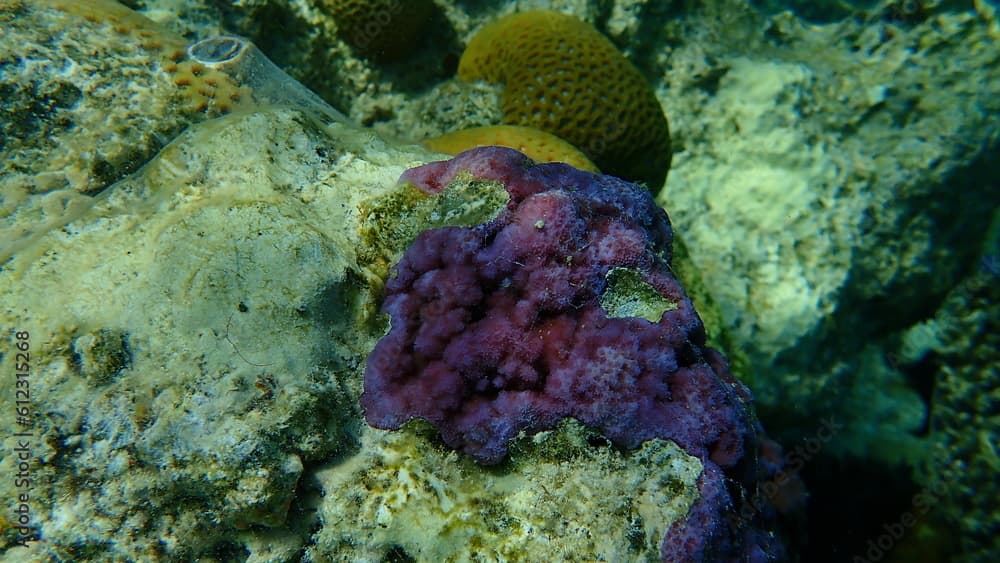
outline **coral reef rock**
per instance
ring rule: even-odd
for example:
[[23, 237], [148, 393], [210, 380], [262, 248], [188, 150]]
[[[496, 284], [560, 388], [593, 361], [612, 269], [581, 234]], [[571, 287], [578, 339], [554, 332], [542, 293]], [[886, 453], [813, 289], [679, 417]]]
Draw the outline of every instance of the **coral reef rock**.
[[555, 429], [515, 443], [511, 470], [486, 469], [452, 451], [436, 446], [432, 434], [410, 424], [402, 431], [364, 430], [362, 448], [345, 460], [319, 470], [316, 475], [327, 494], [319, 508], [323, 525], [308, 552], [309, 561], [378, 561], [393, 557], [421, 561], [476, 561], [486, 552], [501, 561], [521, 560], [526, 556], [555, 560], [659, 560], [661, 538], [672, 523], [683, 522], [698, 496], [697, 480], [703, 469], [701, 463], [671, 442], [653, 439], [629, 454], [619, 453], [580, 425], [569, 420]]
[[[5, 137], [4, 151], [17, 151], [18, 178], [3, 175], [4, 237], [0, 249], [0, 323], [6, 335], [0, 370], [28, 373], [30, 407], [6, 429], [25, 436], [31, 482], [26, 536], [10, 517], [3, 519], [0, 547], [4, 560], [291, 560], [453, 555], [547, 549], [582, 559], [661, 556], [662, 537], [698, 511], [704, 481], [715, 482], [708, 456], [691, 455], [674, 442], [653, 437], [635, 450], [621, 453], [594, 431], [568, 422], [513, 443], [506, 467], [484, 467], [443, 447], [431, 432], [410, 427], [391, 433], [368, 428], [359, 407], [365, 360], [389, 327], [377, 310], [388, 269], [422, 230], [486, 222], [506, 206], [507, 192], [478, 181], [451, 195], [431, 195], [396, 181], [404, 172], [434, 157], [419, 146], [395, 145], [316, 106], [312, 97], [287, 91], [301, 86], [279, 74], [255, 75], [252, 92], [218, 67], [187, 58], [178, 38], [109, 1], [78, 4], [27, 0], [0, 3], [7, 31], [0, 39], [12, 95], [3, 99], [4, 127], [29, 127]], [[85, 169], [102, 146], [135, 147], [135, 156], [94, 183], [60, 175], [74, 167], [49, 164], [51, 156]], [[247, 95], [228, 116], [207, 106], [197, 81], [207, 77]], [[53, 96], [51, 111], [34, 111], [35, 121], [18, 123], [18, 106], [64, 82], [72, 97]], [[433, 536], [412, 534], [425, 523], [436, 523], [451, 542], [435, 546]], [[0, 483], [0, 494], [12, 500], [24, 492], [13, 478]], [[0, 470], [12, 475], [20, 471], [18, 455], [3, 455]], [[624, 297], [607, 306], [624, 315], [638, 306]], [[289, 95], [255, 106], [256, 96], [277, 89]], [[6, 345], [26, 347], [31, 363], [24, 365]], [[18, 384], [11, 376], [0, 384], [12, 398]], [[16, 52], [59, 64], [33, 63]], [[635, 281], [623, 276], [614, 285], [626, 288]], [[49, 136], [67, 135], [56, 147]]]
[[[229, 543], [244, 544], [243, 529], [262, 526], [289, 533], [287, 516], [306, 466], [346, 447], [357, 423], [361, 364], [370, 347], [365, 340], [366, 303], [372, 294], [350, 238], [352, 198], [387, 187], [416, 154], [391, 150], [361, 131], [331, 136], [303, 113], [283, 108], [207, 121], [186, 131], [136, 173], [111, 186], [59, 227], [42, 232], [3, 263], [0, 288], [4, 296], [1, 326], [31, 334], [33, 452], [37, 458], [33, 511], [42, 540], [31, 544], [28, 557], [43, 559], [195, 559]], [[2, 366], [12, 372], [14, 356], [5, 354]], [[3, 470], [12, 471], [13, 456], [3, 456]], [[370, 156], [353, 157], [361, 149]]]
[[189, 124], [233, 109], [247, 93], [225, 75], [184, 60], [185, 40], [111, 0], [94, 0], [89, 2], [21, 0], [14, 2], [0, 2], [0, 20], [5, 28], [0, 41], [0, 191], [0, 234], [5, 241], [21, 239], [57, 225], [62, 213], [69, 213], [115, 181], [138, 168]]
[[[669, 270], [672, 233], [667, 216], [645, 189], [613, 177], [583, 172], [563, 164], [534, 164], [522, 154], [504, 147], [485, 147], [407, 171], [402, 179], [429, 193], [446, 193], [452, 183], [500, 182], [511, 197], [497, 217], [474, 227], [447, 227], [423, 231], [404, 254], [387, 283], [383, 309], [390, 315], [392, 329], [375, 347], [366, 364], [362, 403], [367, 421], [377, 428], [396, 429], [416, 417], [433, 423], [445, 443], [488, 465], [502, 462], [514, 437], [550, 429], [567, 416], [599, 431], [617, 446], [632, 450], [651, 438], [672, 440], [707, 466], [698, 484], [701, 495], [693, 511], [700, 516], [666, 534], [662, 547], [667, 560], [735, 557], [742, 552], [774, 553], [775, 546], [754, 544], [748, 531], [731, 524], [758, 486], [750, 480], [736, 499], [731, 498], [722, 469], [732, 472], [740, 461], [754, 457], [758, 447], [746, 389], [729, 374], [718, 353], [705, 346], [703, 326], [691, 303]], [[734, 537], [747, 533], [747, 546]]]
[[943, 299], [960, 275], [977, 261], [976, 252], [1000, 193], [986, 178], [996, 177], [1000, 134], [1000, 50], [995, 49], [1000, 30], [995, 13], [977, 1], [978, 10], [938, 7], [922, 19], [903, 22], [883, 16], [884, 11], [823, 25], [807, 25], [786, 11], [768, 18], [735, 7], [739, 2], [712, 2], [703, 10], [663, 26], [658, 42], [680, 34], [685, 38], [659, 60], [665, 71], [657, 93], [669, 113], [676, 150], [668, 184], [658, 198], [686, 244], [691, 261], [718, 307], [730, 338], [750, 358], [756, 399], [763, 415], [779, 417], [802, 438], [813, 435], [816, 421], [832, 415], [846, 425], [826, 446], [826, 453], [858, 455], [892, 464], [909, 463], [928, 449], [919, 436], [928, 408], [912, 379], [883, 360], [901, 334], [933, 312], [933, 304]]
[[1000, 557], [1000, 519], [995, 500], [1000, 494], [997, 476], [1000, 470], [1000, 336], [1000, 215], [998, 211], [977, 269], [951, 293], [934, 316], [908, 331], [898, 360], [908, 365], [928, 367], [934, 371], [933, 408], [929, 423], [932, 454], [921, 461], [920, 483], [923, 488], [917, 509], [921, 516], [928, 514], [958, 532], [959, 544], [951, 560], [963, 563], [995, 561]]

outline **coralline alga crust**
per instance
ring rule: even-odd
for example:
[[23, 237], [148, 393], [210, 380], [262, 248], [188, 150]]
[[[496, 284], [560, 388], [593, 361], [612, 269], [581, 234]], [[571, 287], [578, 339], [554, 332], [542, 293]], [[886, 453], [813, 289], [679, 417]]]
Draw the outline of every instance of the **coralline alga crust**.
[[[733, 499], [726, 484], [729, 479], [746, 486], [758, 478], [757, 468], [741, 462], [753, 459], [757, 446], [748, 390], [731, 376], [721, 355], [705, 345], [704, 326], [670, 269], [671, 227], [666, 214], [643, 188], [616, 178], [584, 172], [562, 164], [536, 164], [516, 150], [486, 146], [407, 171], [400, 180], [428, 193], [440, 193], [456, 179], [478, 178], [502, 183], [510, 197], [506, 207], [494, 218], [474, 227], [450, 226], [423, 231], [408, 248], [387, 282], [383, 310], [391, 316], [391, 329], [368, 357], [361, 403], [368, 423], [380, 429], [397, 429], [415, 417], [431, 422], [447, 445], [488, 466], [505, 461], [512, 439], [553, 428], [568, 417], [596, 430], [621, 449], [632, 450], [653, 439], [671, 440], [705, 465], [699, 481], [700, 496], [687, 519], [667, 530], [660, 550], [664, 561], [719, 560], [774, 556], [781, 550], [736, 517], [736, 500], [752, 496], [753, 486]], [[622, 295], [633, 288], [633, 298]]]

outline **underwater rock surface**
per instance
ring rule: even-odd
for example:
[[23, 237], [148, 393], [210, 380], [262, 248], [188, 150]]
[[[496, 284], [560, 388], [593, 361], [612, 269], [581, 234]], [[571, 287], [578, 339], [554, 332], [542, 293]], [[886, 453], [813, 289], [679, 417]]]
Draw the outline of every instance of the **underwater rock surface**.
[[383, 431], [364, 426], [360, 451], [321, 469], [315, 475], [326, 493], [318, 510], [324, 526], [314, 535], [306, 556], [308, 561], [377, 561], [395, 553], [421, 561], [475, 561], [490, 552], [497, 561], [522, 560], [526, 555], [555, 560], [659, 560], [661, 541], [669, 525], [683, 522], [699, 495], [697, 483], [704, 466], [670, 441], [652, 440], [625, 456], [597, 434], [568, 419], [556, 429], [514, 442], [509, 468], [487, 471], [470, 459], [436, 443], [436, 431], [412, 423], [401, 431]]
[[80, 2], [55, 0], [20, 0], [0, 3], [0, 18], [4, 23], [4, 34], [0, 41], [0, 94], [0, 235], [7, 244], [0, 252], [0, 259], [6, 259], [11, 251], [37, 234], [53, 228], [87, 207], [90, 198], [139, 168], [188, 125], [226, 113], [249, 101], [249, 92], [226, 75], [185, 59], [186, 40], [112, 0]]
[[976, 10], [936, 9], [916, 21], [895, 21], [883, 10], [821, 26], [807, 25], [786, 13], [762, 20], [757, 14], [734, 12], [724, 33], [713, 19], [695, 37], [714, 36], [718, 41], [688, 41], [671, 53], [661, 92], [679, 147], [661, 201], [690, 251], [691, 259], [718, 305], [731, 338], [752, 359], [752, 386], [765, 412], [777, 411], [807, 428], [814, 421], [831, 414], [848, 425], [829, 446], [844, 455], [877, 456], [892, 464], [927, 449], [916, 439], [928, 407], [899, 370], [879, 360], [893, 340], [928, 313], [928, 303], [940, 300], [971, 262], [998, 198], [995, 187], [980, 179], [996, 173], [1000, 104], [1000, 51], [992, 47], [1000, 36], [996, 15], [985, 5]]
[[932, 455], [921, 461], [919, 481], [923, 490], [919, 502], [937, 506], [937, 516], [956, 532], [960, 555], [954, 559], [963, 563], [993, 561], [1000, 552], [1000, 520], [995, 499], [1000, 498], [1000, 443], [997, 439], [1000, 434], [1000, 212], [996, 212], [981, 253], [978, 267], [949, 294], [933, 317], [910, 330], [904, 338], [898, 360], [910, 366], [923, 365], [934, 371], [934, 409], [928, 424]]
[[[628, 456], [607, 446], [594, 432], [570, 423], [515, 444], [510, 468], [497, 474], [439, 448], [429, 433], [414, 429], [388, 433], [363, 428], [357, 406], [364, 359], [385, 327], [370, 314], [378, 282], [361, 264], [357, 244], [371, 217], [358, 209], [386, 209], [402, 189], [393, 177], [428, 155], [397, 149], [341, 122], [320, 127], [306, 114], [287, 108], [231, 115], [190, 128], [134, 175], [110, 187], [84, 212], [62, 227], [45, 233], [5, 262], [0, 288], [5, 296], [2, 325], [32, 334], [38, 465], [35, 522], [43, 539], [8, 552], [13, 558], [193, 558], [224, 549], [284, 560], [301, 550], [312, 533], [304, 509], [318, 494], [309, 481], [317, 477], [323, 492], [310, 558], [319, 562], [344, 556], [378, 558], [400, 550], [415, 556], [465, 559], [484, 549], [505, 553], [573, 553], [582, 558], [641, 552], [657, 558], [666, 529], [681, 524], [698, 498], [704, 463], [667, 440], [651, 440]], [[481, 220], [482, 211], [458, 205], [442, 213], [462, 225], [462, 213]], [[414, 530], [435, 526], [447, 541]], [[13, 457], [4, 457], [3, 469], [13, 471]]]
[[[185, 132], [138, 173], [109, 188], [65, 226], [43, 233], [4, 263], [0, 286], [3, 295], [2, 326], [31, 333], [36, 479], [34, 514], [42, 540], [31, 545], [30, 558], [191, 559], [222, 542], [239, 541], [239, 531], [254, 526], [283, 528], [305, 466], [344, 448], [356, 419], [356, 394], [348, 376], [365, 354], [362, 307], [366, 297], [345, 222], [346, 189], [362, 180], [378, 185], [379, 174], [398, 174], [404, 165], [351, 158], [344, 139], [336, 143], [294, 110], [275, 110], [206, 122]], [[404, 162], [414, 154], [383, 149], [380, 157]], [[2, 469], [12, 471], [13, 457], [4, 456]], [[356, 141], [363, 146], [370, 142], [363, 133]], [[13, 355], [2, 362], [12, 370]]]
[[[581, 559], [639, 554], [657, 560], [668, 527], [681, 527], [697, 501], [705, 463], [668, 440], [652, 439], [628, 454], [614, 449], [596, 433], [570, 421], [514, 444], [507, 469], [486, 469], [441, 447], [429, 432], [413, 426], [393, 433], [366, 428], [358, 408], [364, 360], [388, 327], [375, 312], [387, 266], [423, 228], [480, 224], [504, 205], [489, 187], [434, 197], [395, 182], [403, 171], [432, 158], [419, 147], [398, 147], [344, 121], [323, 119], [308, 108], [247, 106], [242, 111], [189, 126], [138, 168], [46, 222], [34, 224], [32, 214], [11, 214], [8, 227], [31, 233], [3, 246], [0, 320], [6, 335], [31, 334], [31, 419], [17, 428], [33, 435], [32, 541], [24, 548], [15, 528], [6, 527], [0, 541], [9, 560], [184, 560], [223, 555], [287, 561], [302, 555], [319, 562], [345, 556], [377, 560], [396, 554], [467, 559], [484, 550], [502, 553], [574, 554]], [[24, 190], [21, 202], [29, 207], [49, 194]], [[433, 524], [449, 542], [413, 532]], [[15, 474], [17, 457], [4, 455], [0, 469]], [[13, 374], [15, 357], [4, 353], [0, 366]], [[5, 498], [17, 498], [13, 481], [0, 485]], [[13, 379], [3, 380], [4, 391], [13, 394]], [[99, 140], [116, 133], [91, 130]], [[5, 198], [24, 186], [7, 185]]]
[[[478, 29], [515, 10], [550, 9], [573, 15], [594, 25], [625, 53], [653, 86], [671, 124], [674, 157], [669, 180], [658, 202], [668, 211], [706, 292], [693, 297], [701, 312], [718, 309], [718, 322], [705, 323], [710, 339], [726, 341], [729, 356], [749, 360], [736, 364], [764, 407], [803, 429], [796, 436], [810, 436], [818, 419], [832, 415], [847, 426], [828, 446], [839, 455], [875, 456], [890, 464], [926, 453], [926, 444], [916, 438], [929, 407], [902, 371], [880, 359], [900, 335], [927, 316], [969, 264], [996, 197], [977, 177], [995, 173], [1000, 69], [996, 4], [983, 1], [881, 2], [810, 2], [809, 22], [783, 10], [804, 8], [803, 1], [710, 0], [687, 8], [646, 0], [536, 0], [488, 3], [441, 3], [435, 38], [415, 45], [410, 57], [398, 65], [380, 65], [357, 55], [337, 38], [334, 24], [324, 15], [287, 0], [274, 0], [212, 15], [207, 24], [192, 16], [172, 19], [176, 27], [219, 26], [219, 21], [257, 41], [269, 55], [352, 118], [392, 137], [422, 139], [461, 129], [500, 123], [501, 95], [484, 84], [462, 84], [445, 62], [459, 57]], [[281, 18], [261, 17], [270, 10], [283, 14]]]
[[[662, 458], [587, 450], [587, 430], [559, 428], [512, 447], [512, 468], [540, 468], [530, 494], [513, 499], [528, 477], [505, 481], [440, 446], [427, 428], [384, 432], [367, 428], [356, 408], [364, 359], [386, 328], [375, 312], [384, 276], [421, 229], [485, 222], [494, 202], [468, 210], [467, 194], [428, 201], [393, 183], [402, 171], [433, 159], [418, 148], [401, 149], [370, 134], [318, 126], [308, 112], [271, 109], [183, 132], [187, 126], [240, 108], [245, 86], [195, 68], [182, 56], [187, 40], [229, 32], [249, 36], [279, 65], [370, 131], [412, 141], [501, 121], [499, 90], [453, 79], [458, 56], [477, 29], [516, 9], [554, 9], [586, 20], [611, 39], [653, 85], [671, 123], [674, 160], [661, 201], [686, 252], [675, 247], [675, 269], [705, 321], [709, 341], [736, 359], [732, 370], [752, 388], [772, 430], [787, 438], [810, 438], [828, 416], [840, 426], [810, 464], [850, 458], [902, 481], [917, 467], [919, 488], [947, 481], [924, 523], [946, 522], [962, 537], [938, 547], [961, 561], [999, 561], [993, 506], [997, 434], [989, 318], [995, 314], [994, 277], [982, 275], [978, 242], [997, 205], [999, 66], [995, 1], [855, 2], [809, 2], [810, 8], [835, 4], [852, 17], [809, 17], [815, 26], [781, 10], [804, 1], [713, 0], [685, 5], [647, 0], [523, 0], [516, 2], [440, 2], [430, 29], [400, 62], [386, 65], [364, 57], [340, 39], [332, 17], [297, 0], [146, 0], [135, 2], [154, 25], [110, 0], [0, 0], [0, 156], [0, 327], [31, 328], [37, 381], [39, 504], [69, 495], [79, 501], [39, 515], [49, 534], [27, 557], [75, 559], [218, 556], [280, 560], [298, 557], [309, 541], [308, 558], [439, 556], [430, 538], [407, 527], [416, 519], [449, 536], [448, 553], [469, 553], [488, 544], [513, 555], [526, 544], [553, 561], [563, 554], [654, 553], [666, 525], [685, 516], [694, 502], [702, 463], [668, 442], [651, 444]], [[649, 503], [631, 492], [669, 458], [666, 485], [672, 496]], [[199, 509], [221, 523], [205, 534]], [[562, 492], [581, 501], [569, 507], [551, 502]], [[586, 478], [615, 483], [604, 491], [587, 488]], [[13, 374], [13, 355], [3, 355], [2, 369]], [[598, 519], [590, 508], [614, 512], [614, 519]], [[342, 498], [362, 507], [345, 516]], [[8, 547], [15, 533], [6, 527], [0, 537]], [[915, 530], [900, 543], [920, 546]], [[596, 462], [602, 469], [573, 481]], [[3, 472], [14, 469], [5, 449]], [[23, 550], [2, 554], [20, 562]]]
[[[704, 327], [670, 269], [672, 233], [667, 216], [640, 185], [558, 164], [535, 164], [519, 152], [501, 147], [485, 147], [406, 171], [401, 179], [432, 195], [447, 190], [451, 182], [501, 182], [511, 199], [495, 218], [475, 227], [448, 227], [424, 230], [406, 251], [387, 282], [383, 310], [390, 315], [391, 331], [377, 343], [366, 364], [362, 403], [367, 421], [377, 428], [396, 429], [415, 417], [434, 424], [445, 443], [488, 465], [505, 460], [511, 441], [520, 434], [534, 435], [570, 417], [598, 431], [617, 446], [631, 450], [653, 438], [671, 440], [705, 464], [692, 522], [673, 526], [663, 540], [664, 561], [738, 560], [751, 555], [777, 557], [778, 546], [755, 545], [744, 524], [731, 525], [744, 506], [730, 495], [722, 469], [732, 471], [741, 460], [754, 457], [759, 443], [750, 411], [749, 391], [728, 373], [724, 360], [704, 344]], [[758, 483], [749, 480], [734, 497], [754, 500]]]

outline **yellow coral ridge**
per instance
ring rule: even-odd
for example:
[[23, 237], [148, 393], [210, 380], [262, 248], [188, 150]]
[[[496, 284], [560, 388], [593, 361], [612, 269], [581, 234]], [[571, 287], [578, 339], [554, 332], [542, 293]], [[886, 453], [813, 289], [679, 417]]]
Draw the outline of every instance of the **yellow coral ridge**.
[[459, 77], [464, 81], [483, 80], [505, 84], [502, 102], [505, 123], [532, 126], [556, 135], [578, 147], [606, 172], [646, 183], [655, 192], [661, 188], [669, 168], [671, 155], [668, 123], [652, 90], [639, 71], [602, 35], [590, 25], [571, 16], [548, 11], [530, 11], [505, 17], [482, 29], [470, 42], [459, 63]]
[[423, 141], [423, 145], [431, 150], [453, 155], [457, 154], [465, 150], [481, 146], [503, 146], [518, 150], [537, 162], [564, 162], [577, 168], [593, 172], [599, 172], [598, 168], [581, 152], [571, 144], [556, 136], [532, 127], [509, 125], [498, 125], [473, 128], [449, 133]]

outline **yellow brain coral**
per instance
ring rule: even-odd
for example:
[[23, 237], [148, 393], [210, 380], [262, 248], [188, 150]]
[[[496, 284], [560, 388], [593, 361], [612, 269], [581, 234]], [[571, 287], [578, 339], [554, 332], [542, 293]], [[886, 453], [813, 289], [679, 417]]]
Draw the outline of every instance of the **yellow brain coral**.
[[530, 126], [552, 133], [578, 147], [604, 171], [632, 180], [643, 181], [655, 192], [661, 188], [669, 168], [671, 156], [668, 122], [652, 90], [636, 67], [623, 56], [609, 40], [588, 24], [571, 16], [548, 11], [530, 11], [504, 17], [481, 30], [470, 42], [459, 63], [459, 78], [466, 81], [483, 80], [505, 84], [502, 102], [505, 123]]
[[582, 153], [572, 145], [560, 138], [532, 127], [508, 125], [499, 125], [472, 128], [449, 133], [423, 141], [423, 145], [432, 150], [454, 155], [465, 150], [480, 146], [503, 146], [518, 150], [537, 162], [563, 162], [584, 170], [599, 172], [596, 166]]

